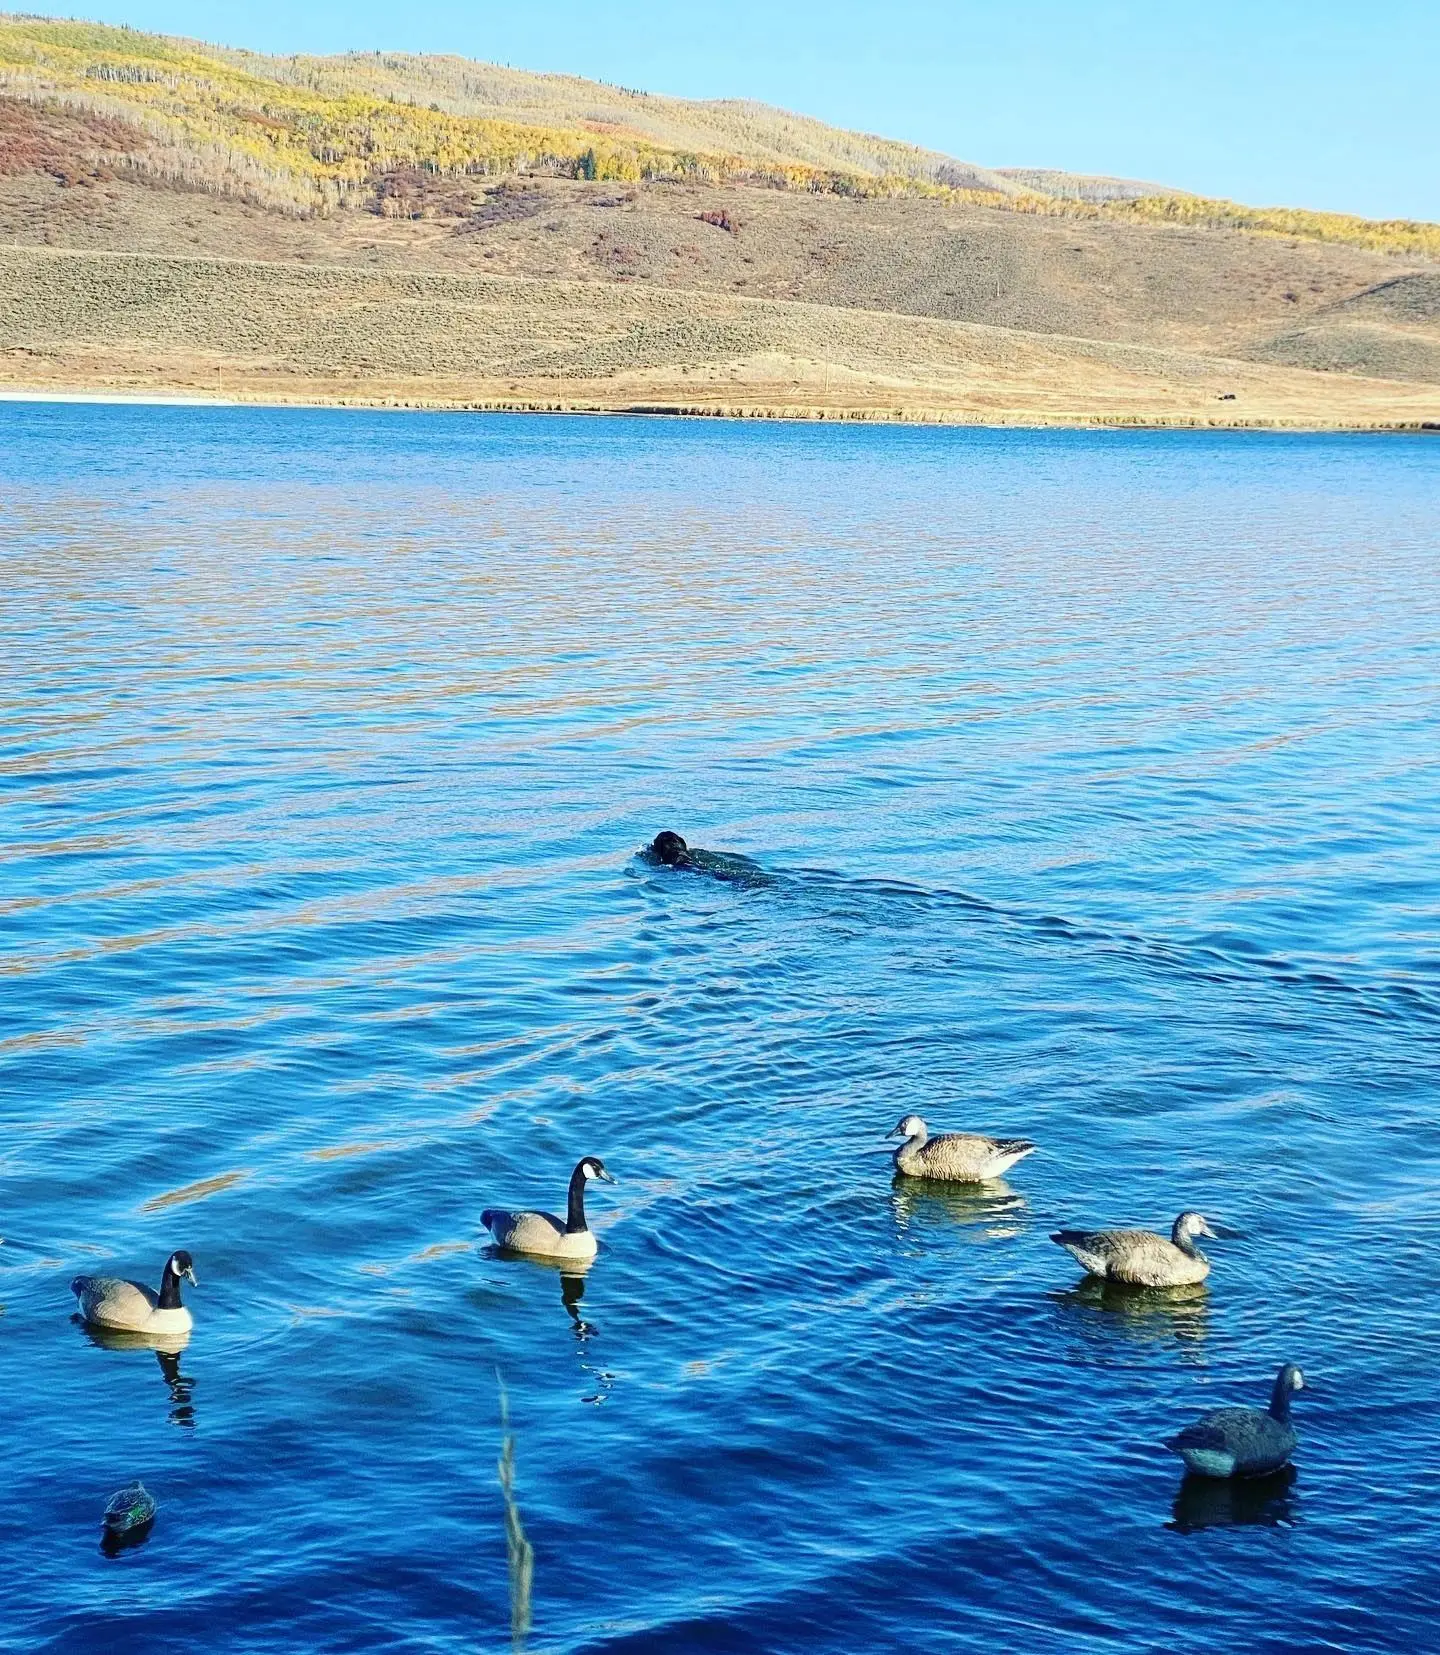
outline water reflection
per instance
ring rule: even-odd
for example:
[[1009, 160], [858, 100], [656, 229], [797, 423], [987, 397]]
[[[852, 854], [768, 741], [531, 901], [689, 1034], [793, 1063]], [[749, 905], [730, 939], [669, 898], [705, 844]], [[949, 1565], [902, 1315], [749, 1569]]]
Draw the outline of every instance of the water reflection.
[[586, 1292], [586, 1275], [593, 1260], [553, 1260], [538, 1256], [517, 1254], [493, 1245], [481, 1249], [484, 1256], [512, 1265], [558, 1274], [561, 1304], [570, 1320], [577, 1347], [578, 1365], [591, 1389], [581, 1399], [588, 1404], [598, 1405], [607, 1400], [614, 1383], [614, 1374], [589, 1357], [588, 1345], [599, 1333], [598, 1326], [584, 1316], [581, 1308]]
[[585, 1290], [585, 1280], [583, 1275], [566, 1273], [561, 1275], [561, 1300], [572, 1320], [576, 1338], [582, 1341], [589, 1338], [597, 1331], [592, 1324], [583, 1319], [580, 1310]]
[[1296, 1522], [1295, 1467], [1289, 1466], [1267, 1477], [1218, 1479], [1186, 1475], [1176, 1494], [1167, 1528], [1183, 1533], [1197, 1532], [1208, 1528], [1243, 1525], [1279, 1526]]
[[91, 1345], [110, 1351], [149, 1350], [155, 1355], [172, 1404], [168, 1413], [169, 1422], [184, 1429], [193, 1429], [197, 1420], [193, 1400], [194, 1379], [180, 1370], [180, 1358], [189, 1341], [189, 1333], [174, 1335], [150, 1335], [138, 1332], [107, 1329], [87, 1323], [77, 1315], [71, 1318]]
[[1118, 1333], [1142, 1342], [1175, 1340], [1193, 1349], [1202, 1343], [1208, 1334], [1209, 1300], [1205, 1282], [1168, 1288], [1144, 1288], [1086, 1278], [1076, 1288], [1050, 1291], [1049, 1297], [1059, 1307], [1084, 1319], [1081, 1325], [1094, 1333]]
[[193, 1403], [194, 1380], [180, 1371], [178, 1354], [166, 1351], [156, 1351], [157, 1359], [169, 1393], [172, 1405], [168, 1414], [169, 1421], [182, 1428], [193, 1429], [195, 1425], [195, 1411]]
[[978, 1232], [970, 1238], [977, 1240], [1008, 1239], [1019, 1235], [1025, 1229], [1027, 1206], [1025, 1198], [1002, 1180], [979, 1184], [943, 1183], [907, 1178], [897, 1174], [892, 1183], [892, 1214], [898, 1242], [915, 1250], [926, 1251], [927, 1241], [937, 1230], [946, 1236], [954, 1228]]
[[533, 1270], [542, 1274], [552, 1274], [581, 1283], [583, 1296], [583, 1282], [595, 1260], [587, 1258], [554, 1258], [539, 1254], [512, 1250], [490, 1242], [479, 1249], [481, 1256], [512, 1268]]
[[607, 1400], [614, 1383], [614, 1375], [602, 1365], [590, 1359], [586, 1349], [587, 1342], [599, 1332], [596, 1325], [583, 1317], [580, 1308], [585, 1292], [585, 1278], [581, 1275], [566, 1273], [561, 1275], [561, 1299], [572, 1321], [580, 1369], [590, 1383], [591, 1389], [581, 1397], [589, 1405], [599, 1405]]

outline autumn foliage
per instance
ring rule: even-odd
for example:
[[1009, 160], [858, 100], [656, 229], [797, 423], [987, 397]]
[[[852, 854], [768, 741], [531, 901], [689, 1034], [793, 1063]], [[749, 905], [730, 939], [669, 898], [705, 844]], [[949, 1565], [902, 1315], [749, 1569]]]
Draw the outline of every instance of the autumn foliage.
[[[18, 16], [0, 16], [0, 172], [50, 172], [66, 183], [116, 173], [240, 199], [270, 210], [310, 217], [356, 206], [391, 216], [418, 217], [459, 211], [458, 179], [546, 174], [625, 183], [674, 180], [719, 185], [738, 182], [853, 197], [916, 195], [1008, 211], [1327, 240], [1393, 253], [1440, 257], [1440, 226], [1283, 209], [1257, 209], [1175, 193], [1099, 201], [1049, 193], [920, 149], [739, 102], [681, 103], [614, 88], [589, 87], [631, 120], [601, 118], [584, 101], [586, 83], [446, 59], [351, 54], [338, 58], [273, 59], [120, 28]], [[719, 209], [705, 221], [733, 230]]]

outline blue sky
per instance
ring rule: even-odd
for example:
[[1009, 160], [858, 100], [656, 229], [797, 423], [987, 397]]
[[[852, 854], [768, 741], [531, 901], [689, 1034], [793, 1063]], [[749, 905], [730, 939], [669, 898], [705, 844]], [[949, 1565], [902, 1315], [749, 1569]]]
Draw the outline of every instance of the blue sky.
[[440, 0], [397, 8], [370, 0], [97, 0], [75, 14], [277, 52], [384, 48], [449, 52], [684, 96], [749, 96], [991, 165], [1041, 165], [1143, 178], [1244, 201], [1440, 220], [1440, 0], [991, 0], [887, 0], [729, 0], [722, 6], [607, 0], [544, 0], [543, 4]]

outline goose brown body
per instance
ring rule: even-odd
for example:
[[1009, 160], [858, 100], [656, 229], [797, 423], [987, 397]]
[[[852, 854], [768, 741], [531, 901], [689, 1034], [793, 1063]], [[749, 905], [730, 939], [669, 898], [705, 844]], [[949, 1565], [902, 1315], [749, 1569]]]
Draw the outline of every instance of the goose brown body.
[[1210, 1261], [1193, 1245], [1194, 1234], [1214, 1235], [1202, 1215], [1186, 1212], [1177, 1217], [1170, 1239], [1138, 1228], [1094, 1231], [1064, 1230], [1052, 1234], [1051, 1239], [1069, 1252], [1091, 1276], [1132, 1286], [1155, 1287], [1191, 1285], [1203, 1281], [1210, 1272]]
[[510, 1251], [557, 1257], [581, 1259], [593, 1258], [599, 1248], [595, 1236], [588, 1228], [581, 1232], [567, 1233], [564, 1222], [553, 1214], [536, 1211], [512, 1212], [488, 1208], [482, 1216], [482, 1221], [498, 1245]]
[[907, 1176], [941, 1181], [975, 1183], [998, 1179], [1018, 1161], [1035, 1150], [1036, 1146], [1026, 1139], [999, 1139], [979, 1134], [951, 1133], [930, 1137], [925, 1124], [918, 1116], [910, 1115], [901, 1120], [889, 1136], [903, 1135], [905, 1140], [892, 1156], [897, 1171]]

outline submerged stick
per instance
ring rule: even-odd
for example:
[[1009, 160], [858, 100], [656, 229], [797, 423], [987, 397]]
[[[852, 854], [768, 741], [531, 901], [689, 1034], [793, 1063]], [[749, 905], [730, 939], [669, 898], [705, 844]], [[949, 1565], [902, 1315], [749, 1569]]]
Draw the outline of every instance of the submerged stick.
[[512, 1645], [520, 1651], [531, 1625], [531, 1610], [534, 1556], [533, 1548], [525, 1535], [515, 1494], [515, 1438], [509, 1427], [508, 1397], [503, 1381], [497, 1373], [502, 1441], [497, 1470], [505, 1511], [505, 1525], [510, 1594]]

